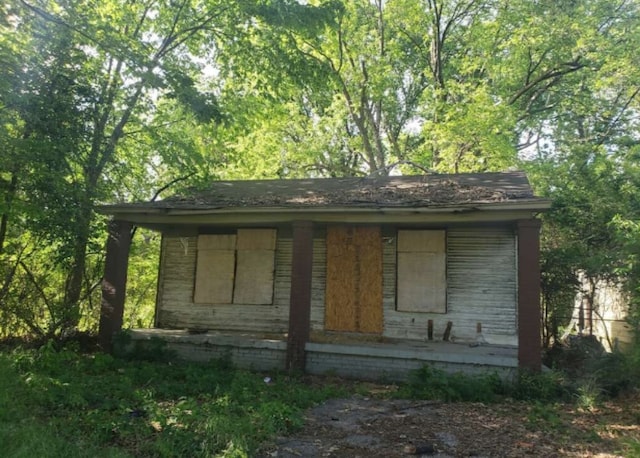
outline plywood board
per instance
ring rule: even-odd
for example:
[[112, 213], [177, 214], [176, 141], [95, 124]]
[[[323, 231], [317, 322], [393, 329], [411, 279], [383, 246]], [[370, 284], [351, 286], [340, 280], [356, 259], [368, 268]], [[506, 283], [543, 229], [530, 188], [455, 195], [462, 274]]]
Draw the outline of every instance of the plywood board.
[[356, 331], [356, 305], [357, 301], [356, 292], [356, 249], [353, 239], [353, 229], [345, 227], [328, 227], [326, 238], [327, 256], [325, 324], [325, 329], [336, 331]]
[[237, 250], [237, 262], [234, 295], [233, 300], [234, 304], [252, 304], [256, 305], [265, 304], [272, 304], [273, 300], [274, 272], [274, 250]]
[[397, 307], [399, 311], [413, 312], [446, 313], [446, 283], [445, 274], [446, 270], [444, 253], [430, 253], [420, 252], [414, 253], [398, 252]]
[[197, 256], [195, 282], [194, 295], [194, 303], [205, 304], [228, 304], [232, 302], [234, 281], [235, 251], [231, 250], [198, 250]]
[[327, 232], [327, 255], [325, 329], [337, 331], [382, 333], [382, 248], [379, 228], [359, 227], [328, 227]]
[[235, 250], [236, 244], [236, 234], [202, 234], [198, 236], [197, 245], [198, 251], [205, 250]]
[[383, 294], [382, 269], [382, 243], [380, 229], [376, 227], [361, 227], [356, 230], [357, 259], [359, 266], [359, 280], [357, 301], [358, 305], [356, 313], [357, 317], [357, 331], [365, 333], [382, 333], [383, 327], [383, 319], [382, 298]]
[[445, 230], [399, 230], [397, 236], [397, 252], [443, 252], [445, 245]]
[[[163, 276], [164, 286], [160, 300], [159, 319], [159, 327], [208, 329], [213, 330], [269, 333], [273, 332], [286, 333], [288, 329], [288, 322], [291, 269], [291, 240], [279, 241], [276, 251], [274, 297], [273, 306], [256, 305], [216, 304], [194, 304], [193, 298], [197, 259], [196, 253], [197, 235], [189, 238], [167, 237]], [[188, 241], [187, 255], [185, 253], [185, 245]]]
[[275, 250], [276, 244], [276, 229], [238, 229], [237, 234], [237, 243], [236, 248], [239, 250]]

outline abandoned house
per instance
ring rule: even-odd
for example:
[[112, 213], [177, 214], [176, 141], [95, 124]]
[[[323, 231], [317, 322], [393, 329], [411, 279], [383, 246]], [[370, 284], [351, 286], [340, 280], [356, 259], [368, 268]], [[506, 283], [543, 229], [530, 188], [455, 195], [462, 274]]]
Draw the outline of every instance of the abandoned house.
[[203, 189], [160, 201], [106, 205], [98, 210], [112, 216], [107, 251], [100, 328], [101, 343], [108, 348], [111, 338], [122, 326], [131, 227], [138, 226], [162, 232], [155, 324], [153, 329], [131, 330], [133, 339], [162, 338], [182, 357], [201, 361], [228, 355], [237, 365], [261, 370], [291, 369], [364, 378], [403, 379], [410, 370], [429, 364], [447, 370], [512, 372], [517, 368], [541, 369], [539, 283], [539, 221], [535, 216], [549, 207], [550, 201], [534, 196], [524, 172], [472, 174], [278, 180], [218, 181]]

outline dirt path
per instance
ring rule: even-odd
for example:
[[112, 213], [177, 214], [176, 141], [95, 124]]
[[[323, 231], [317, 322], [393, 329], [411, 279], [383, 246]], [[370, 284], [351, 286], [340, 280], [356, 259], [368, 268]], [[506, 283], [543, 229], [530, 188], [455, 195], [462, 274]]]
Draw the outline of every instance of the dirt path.
[[443, 403], [426, 401], [384, 400], [358, 396], [348, 399], [331, 400], [307, 412], [305, 427], [293, 437], [281, 438], [276, 446], [264, 453], [263, 457], [400, 457], [421, 456], [444, 457], [517, 457], [594, 456], [602, 458], [622, 456], [624, 447], [621, 437], [640, 439], [637, 422], [640, 418], [635, 409], [623, 400], [620, 405], [610, 403], [590, 412], [579, 412], [569, 405], [545, 406], [514, 402], [487, 405], [478, 403]]

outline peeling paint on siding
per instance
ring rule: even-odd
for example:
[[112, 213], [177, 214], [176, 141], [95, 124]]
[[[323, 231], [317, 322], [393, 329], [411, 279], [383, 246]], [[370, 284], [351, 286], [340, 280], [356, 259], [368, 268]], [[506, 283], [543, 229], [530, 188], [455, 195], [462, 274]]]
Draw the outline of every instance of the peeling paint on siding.
[[[487, 343], [501, 345], [517, 345], [516, 313], [517, 304], [515, 235], [513, 229], [505, 227], [485, 228], [447, 228], [447, 314], [400, 312], [396, 311], [396, 242], [395, 237], [383, 237], [383, 281], [384, 337], [417, 340], [427, 340], [428, 321], [433, 320], [434, 340], [441, 340], [448, 321], [453, 322], [452, 341], [476, 341], [477, 323], [482, 323], [482, 334]], [[196, 237], [189, 237], [186, 251], [179, 237], [165, 236], [163, 240], [163, 262], [159, 293], [158, 316], [159, 327], [278, 333], [287, 332], [288, 326], [292, 242], [290, 237], [277, 239], [274, 296], [274, 305], [194, 305], [192, 300], [195, 271]], [[326, 267], [326, 245], [324, 237], [316, 236], [313, 242], [314, 247], [311, 315], [311, 330], [323, 331]], [[382, 235], [389, 235], [390, 228], [386, 228]]]

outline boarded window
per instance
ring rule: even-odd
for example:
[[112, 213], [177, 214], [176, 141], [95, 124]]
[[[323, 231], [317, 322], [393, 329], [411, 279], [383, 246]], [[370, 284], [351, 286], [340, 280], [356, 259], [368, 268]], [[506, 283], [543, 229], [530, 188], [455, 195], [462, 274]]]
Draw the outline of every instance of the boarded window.
[[326, 290], [325, 325], [326, 330], [381, 334], [383, 326], [382, 299], [382, 242], [379, 227], [328, 227], [327, 232], [327, 267]]
[[445, 230], [403, 230], [398, 232], [397, 243], [397, 311], [413, 312], [446, 313], [446, 269]]
[[199, 235], [198, 240], [198, 247], [194, 299], [194, 303], [217, 304], [271, 304], [273, 300], [274, 266], [276, 237], [276, 231], [272, 229], [239, 229], [237, 234], [213, 235]]
[[205, 303], [228, 304], [232, 302], [234, 281], [236, 235], [201, 235], [198, 237], [195, 287], [194, 298], [194, 303]]
[[274, 266], [276, 239], [276, 231], [271, 229], [239, 229], [237, 235], [237, 244], [236, 248], [237, 260], [234, 296], [233, 302], [237, 304], [271, 304], [273, 300]]

